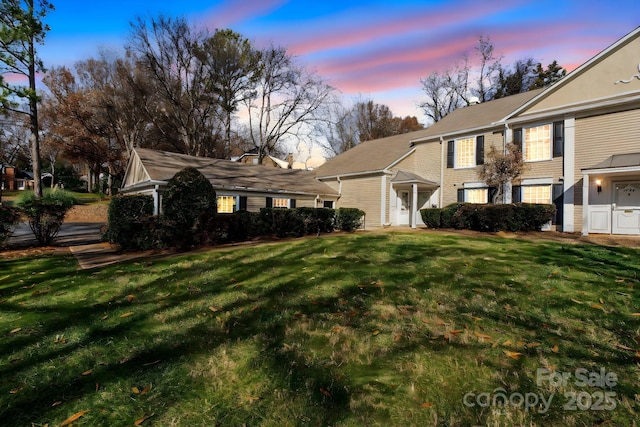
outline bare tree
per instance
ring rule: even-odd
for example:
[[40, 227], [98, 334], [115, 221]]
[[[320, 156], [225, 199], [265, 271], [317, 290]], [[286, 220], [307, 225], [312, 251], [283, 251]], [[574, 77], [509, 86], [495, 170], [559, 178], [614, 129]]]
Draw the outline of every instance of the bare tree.
[[496, 56], [495, 49], [488, 36], [482, 35], [479, 39], [478, 44], [475, 48], [477, 56], [481, 59], [475, 85], [470, 91], [477, 97], [480, 102], [485, 102], [493, 99], [496, 89], [492, 84], [499, 69], [500, 69], [502, 56], [500, 55]]
[[314, 127], [322, 118], [320, 112], [323, 105], [329, 98], [333, 89], [322, 81], [318, 76], [297, 65], [284, 48], [270, 47], [261, 52], [261, 70], [256, 88], [251, 97], [244, 101], [249, 121], [250, 140], [259, 157], [259, 163], [266, 156], [273, 153], [286, 139], [292, 138], [300, 144], [304, 141], [311, 143], [310, 138], [314, 131]]
[[484, 163], [478, 171], [478, 178], [484, 182], [490, 187], [494, 187], [497, 190], [492, 201], [494, 203], [504, 203], [504, 189], [505, 185], [520, 177], [525, 167], [521, 152], [518, 146], [514, 144], [507, 144], [506, 150], [498, 150], [495, 146], [491, 146], [486, 156]]
[[[3, 0], [0, 4], [0, 76], [9, 73], [25, 77], [29, 83], [26, 87], [9, 83], [4, 78], [0, 77], [0, 100], [2, 104], [2, 110], [7, 110], [27, 115], [30, 123], [31, 154], [34, 178], [34, 194], [36, 198], [42, 198], [42, 189], [38, 106], [39, 98], [36, 86], [36, 74], [45, 70], [43, 62], [38, 58], [36, 46], [44, 43], [44, 39], [49, 27], [43, 23], [44, 17], [54, 8], [47, 0]], [[27, 109], [20, 108], [20, 104], [14, 98], [26, 101], [28, 105]]]
[[137, 55], [153, 87], [153, 100], [148, 104], [153, 110], [149, 116], [159, 133], [167, 139], [177, 138], [182, 145], [175, 148], [187, 154], [202, 156], [222, 156], [217, 151], [215, 144], [220, 128], [218, 105], [214, 96], [207, 88], [207, 69], [198, 56], [202, 51], [201, 46], [208, 36], [207, 32], [194, 30], [183, 18], [176, 19], [162, 17], [146, 22], [139, 18], [132, 26], [132, 35], [129, 49]]

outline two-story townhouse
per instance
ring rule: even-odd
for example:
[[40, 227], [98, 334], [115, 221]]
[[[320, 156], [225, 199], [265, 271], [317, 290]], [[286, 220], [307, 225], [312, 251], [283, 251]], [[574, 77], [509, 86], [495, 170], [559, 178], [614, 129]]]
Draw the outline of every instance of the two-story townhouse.
[[640, 27], [633, 31], [570, 73], [563, 79], [523, 105], [506, 118], [505, 123], [514, 142], [522, 144], [525, 159], [530, 166], [523, 176], [520, 192], [517, 188], [513, 195], [524, 201], [556, 202], [559, 207], [560, 229], [567, 232], [629, 234], [640, 234]]

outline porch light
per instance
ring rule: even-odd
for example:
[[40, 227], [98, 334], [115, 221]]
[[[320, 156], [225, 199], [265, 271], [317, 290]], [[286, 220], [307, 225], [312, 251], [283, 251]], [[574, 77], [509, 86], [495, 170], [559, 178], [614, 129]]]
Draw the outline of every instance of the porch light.
[[602, 183], [601, 179], [596, 179], [595, 182], [597, 187], [597, 191], [599, 194], [602, 190]]

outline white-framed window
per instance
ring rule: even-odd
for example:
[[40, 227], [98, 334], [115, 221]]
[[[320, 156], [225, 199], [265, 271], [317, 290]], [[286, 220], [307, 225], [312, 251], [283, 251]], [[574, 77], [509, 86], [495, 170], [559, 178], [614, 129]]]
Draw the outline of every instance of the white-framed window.
[[552, 130], [551, 123], [539, 126], [531, 127], [523, 129], [523, 157], [524, 161], [529, 162], [548, 160], [552, 159]]
[[522, 186], [522, 202], [525, 203], [552, 204], [551, 195], [551, 185], [531, 185], [529, 186]]
[[468, 138], [457, 139], [455, 142], [455, 168], [463, 168], [472, 167], [476, 166], [476, 155], [475, 151], [476, 147], [476, 139], [472, 137]]
[[236, 196], [226, 196], [218, 195], [217, 198], [217, 213], [231, 213], [235, 212], [236, 208]]
[[484, 204], [488, 203], [488, 188], [483, 188], [481, 189], [465, 189], [465, 201], [469, 203]]
[[289, 208], [290, 204], [290, 199], [286, 198], [273, 198], [272, 204], [273, 208]]

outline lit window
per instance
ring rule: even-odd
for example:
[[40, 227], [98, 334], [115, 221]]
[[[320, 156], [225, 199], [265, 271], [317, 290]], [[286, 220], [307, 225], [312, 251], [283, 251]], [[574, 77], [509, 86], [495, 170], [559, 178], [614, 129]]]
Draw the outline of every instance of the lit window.
[[527, 161], [551, 160], [551, 124], [546, 125], [524, 129], [524, 160]]
[[466, 202], [470, 203], [483, 204], [488, 203], [488, 189], [466, 189]]
[[236, 196], [217, 196], [217, 213], [231, 213], [235, 212], [236, 202]]
[[522, 202], [527, 203], [551, 204], [551, 185], [542, 185], [538, 186], [522, 186]]
[[283, 198], [273, 198], [273, 202], [272, 206], [275, 208], [288, 208], [289, 206], [289, 199]]
[[465, 138], [456, 140], [456, 160], [455, 165], [457, 168], [472, 167], [476, 165], [475, 152], [476, 143], [475, 138]]

